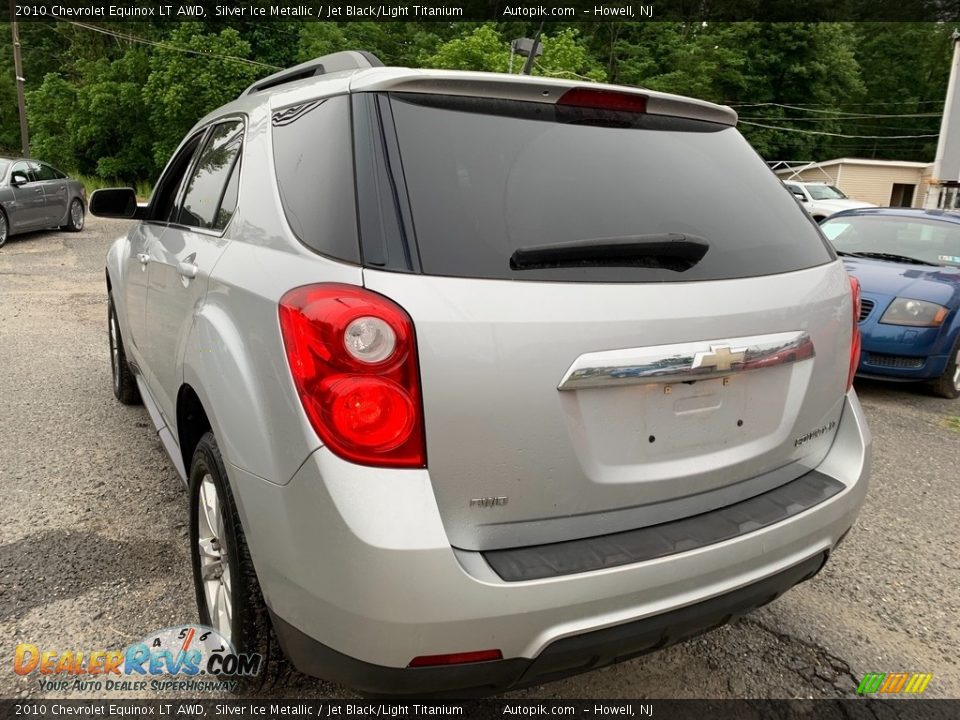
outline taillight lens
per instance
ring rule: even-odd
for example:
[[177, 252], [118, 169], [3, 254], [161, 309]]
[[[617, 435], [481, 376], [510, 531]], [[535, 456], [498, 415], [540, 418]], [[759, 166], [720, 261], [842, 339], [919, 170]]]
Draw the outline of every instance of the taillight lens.
[[575, 87], [565, 92], [557, 101], [557, 105], [626, 112], [642, 113], [646, 112], [648, 98], [644, 95], [585, 87]]
[[859, 362], [861, 351], [861, 336], [859, 328], [859, 319], [861, 308], [861, 291], [860, 284], [856, 277], [849, 277], [852, 302], [852, 333], [850, 353], [849, 371], [847, 385], [847, 392], [851, 389]]
[[341, 458], [361, 464], [386, 467], [425, 467], [422, 407], [414, 330], [412, 321], [405, 311], [387, 298], [359, 287], [339, 284], [318, 284], [296, 288], [286, 293], [280, 301], [279, 318], [287, 359], [300, 400], [312, 426], [326, 446]]

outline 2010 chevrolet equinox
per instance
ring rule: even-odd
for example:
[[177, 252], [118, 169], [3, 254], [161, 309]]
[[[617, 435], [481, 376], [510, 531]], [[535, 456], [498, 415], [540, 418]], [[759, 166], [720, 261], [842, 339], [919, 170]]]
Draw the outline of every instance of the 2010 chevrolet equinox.
[[[93, 213], [137, 220], [108, 253], [109, 331], [115, 396], [123, 403], [144, 401], [175, 466], [189, 487], [191, 546], [200, 617], [245, 651], [277, 661], [276, 643], [297, 669], [371, 693], [490, 692], [588, 670], [675, 642], [765, 603], [817, 572], [854, 521], [867, 489], [870, 435], [851, 383], [858, 354], [858, 289], [818, 230], [737, 131], [735, 112], [706, 102], [644, 90], [525, 76], [387, 68], [367, 53], [342, 52], [269, 76], [199, 122], [174, 154], [147, 206], [137, 206], [131, 189], [100, 190], [90, 202]], [[730, 211], [745, 194], [753, 199], [750, 213]]]

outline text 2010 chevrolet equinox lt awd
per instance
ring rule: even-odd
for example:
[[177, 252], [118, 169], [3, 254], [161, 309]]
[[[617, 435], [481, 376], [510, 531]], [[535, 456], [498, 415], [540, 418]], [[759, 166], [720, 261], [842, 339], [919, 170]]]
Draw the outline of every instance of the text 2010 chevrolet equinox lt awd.
[[[125, 404], [143, 400], [189, 492], [190, 538], [200, 620], [230, 637], [237, 650], [287, 658], [299, 670], [371, 693], [488, 693], [581, 672], [659, 648], [733, 619], [817, 573], [852, 524], [866, 493], [871, 438], [851, 382], [858, 355], [858, 290], [817, 228], [738, 133], [735, 112], [706, 102], [639, 89], [523, 76], [388, 68], [366, 53], [344, 51], [268, 77], [199, 122], [178, 148], [145, 207], [125, 188], [97, 192], [92, 212], [138, 220], [108, 253], [109, 331], [115, 395]], [[751, 212], [730, 212], [744, 195], [753, 199]]]

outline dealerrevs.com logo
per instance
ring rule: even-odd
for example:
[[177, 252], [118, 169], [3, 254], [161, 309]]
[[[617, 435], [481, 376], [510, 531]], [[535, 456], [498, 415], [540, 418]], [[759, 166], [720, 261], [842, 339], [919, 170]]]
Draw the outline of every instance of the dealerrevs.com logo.
[[171, 691], [184, 692], [233, 690], [237, 684], [236, 678], [254, 676], [260, 671], [262, 658], [259, 654], [236, 653], [231, 643], [212, 628], [194, 625], [164, 628], [121, 650], [64, 650], [43, 648], [31, 643], [18, 643], [14, 655], [14, 672], [22, 676], [37, 675], [41, 691]]

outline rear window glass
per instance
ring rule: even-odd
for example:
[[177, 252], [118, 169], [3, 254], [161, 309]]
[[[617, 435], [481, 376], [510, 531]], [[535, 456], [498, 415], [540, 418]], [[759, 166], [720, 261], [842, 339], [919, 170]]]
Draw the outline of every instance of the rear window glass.
[[[609, 282], [709, 280], [783, 273], [829, 262], [833, 257], [819, 231], [735, 128], [699, 121], [609, 112], [591, 116], [544, 104], [428, 95], [393, 94], [391, 103], [423, 272], [435, 275], [506, 279]], [[683, 271], [643, 266], [620, 267], [594, 266], [511, 269], [510, 258], [518, 249], [580, 240], [680, 233], [705, 239], [710, 248], [698, 263]]]

